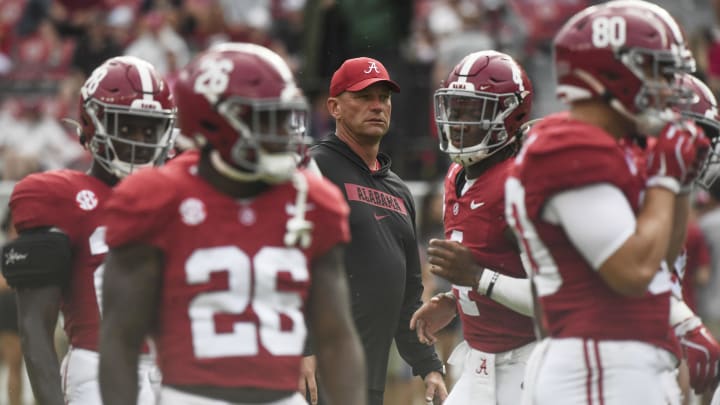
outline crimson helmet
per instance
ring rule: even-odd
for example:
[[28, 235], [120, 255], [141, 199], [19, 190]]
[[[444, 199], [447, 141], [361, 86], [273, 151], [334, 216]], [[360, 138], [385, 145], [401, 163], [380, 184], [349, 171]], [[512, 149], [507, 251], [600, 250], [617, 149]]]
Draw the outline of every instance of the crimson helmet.
[[289, 180], [299, 160], [297, 153], [305, 141], [304, 137], [309, 109], [308, 103], [296, 84], [290, 68], [278, 54], [262, 46], [246, 43], [223, 43], [215, 46], [200, 54], [181, 70], [174, 89], [179, 109], [179, 125], [182, 133], [195, 139], [200, 146], [208, 145], [212, 147], [211, 160], [215, 167], [226, 176], [241, 181], [260, 180], [278, 182]]
[[718, 106], [716, 98], [711, 90], [699, 79], [689, 74], [685, 74], [679, 77], [680, 85], [692, 93], [693, 97], [691, 103], [685, 105], [681, 113], [684, 116], [696, 122], [699, 126], [703, 128], [705, 134], [710, 140], [712, 146], [705, 163], [696, 182], [708, 190], [720, 174], [720, 115], [718, 111]]
[[150, 63], [135, 57], [124, 56], [111, 58], [95, 69], [80, 89], [80, 110], [81, 122], [78, 130], [81, 143], [88, 148], [97, 163], [110, 173], [120, 178], [124, 177], [140, 167], [154, 166], [163, 164], [173, 144], [175, 113], [175, 106], [171, 92], [165, 81]]
[[435, 120], [438, 130], [441, 151], [449, 154], [452, 160], [463, 165], [472, 165], [514, 142], [521, 134], [520, 127], [529, 120], [532, 103], [532, 85], [522, 67], [511, 56], [495, 51], [480, 51], [465, 56], [460, 63], [455, 66], [444, 85], [434, 93]]
[[694, 70], [695, 63], [686, 45], [684, 33], [676, 21], [662, 7], [640, 0], [617, 0], [587, 8], [573, 16], [561, 29], [555, 37], [553, 45], [558, 98], [566, 102], [595, 98], [606, 99], [614, 109], [635, 122], [639, 132], [650, 135], [656, 134], [672, 116], [667, 107], [679, 102], [682, 93], [676, 84], [676, 74]]

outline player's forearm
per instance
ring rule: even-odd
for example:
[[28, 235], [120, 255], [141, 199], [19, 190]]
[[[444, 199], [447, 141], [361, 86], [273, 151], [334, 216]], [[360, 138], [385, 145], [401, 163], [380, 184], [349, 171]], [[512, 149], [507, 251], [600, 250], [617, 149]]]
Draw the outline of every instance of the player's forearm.
[[534, 316], [533, 302], [530, 281], [529, 279], [516, 278], [504, 275], [486, 268], [482, 274], [477, 290], [481, 294], [506, 307], [525, 316], [532, 317]]
[[676, 203], [676, 197], [663, 188], [648, 188], [645, 203], [638, 217], [635, 233], [632, 237], [635, 243], [637, 260], [647, 264], [656, 271], [667, 253], [675, 220], [674, 215]]
[[674, 263], [683, 248], [687, 232], [687, 226], [689, 217], [690, 205], [690, 197], [686, 194], [677, 195], [673, 217], [673, 227], [671, 233], [670, 241], [666, 258], [667, 263]]
[[350, 334], [342, 338], [334, 339], [318, 346], [317, 356], [320, 374], [324, 384], [324, 389], [329, 399], [331, 404], [363, 405], [367, 404], [367, 398], [366, 367], [361, 345], [357, 336]]
[[133, 348], [114, 338], [105, 335], [101, 338], [100, 355], [99, 380], [102, 399], [104, 405], [127, 405], [136, 403], [138, 394], [138, 348]]
[[[29, 378], [34, 396], [38, 404], [57, 405], [64, 405], [64, 401], [61, 382], [59, 362], [52, 341], [35, 344], [23, 339], [24, 357]], [[40, 340], [35, 338], [30, 340]]]
[[646, 292], [649, 285], [660, 267], [661, 261], [665, 259], [668, 251], [673, 223], [672, 213], [675, 205], [675, 195], [662, 187], [651, 187], [647, 191], [644, 205], [638, 217], [635, 232], [600, 266], [599, 271], [604, 280], [612, 289], [621, 294], [631, 296], [642, 296]]
[[22, 348], [28, 374], [35, 398], [40, 404], [57, 405], [64, 405], [59, 363], [54, 343], [54, 332], [58, 316], [60, 296], [60, 291], [58, 287], [51, 286], [38, 288], [22, 288], [17, 290], [18, 316], [18, 325]]

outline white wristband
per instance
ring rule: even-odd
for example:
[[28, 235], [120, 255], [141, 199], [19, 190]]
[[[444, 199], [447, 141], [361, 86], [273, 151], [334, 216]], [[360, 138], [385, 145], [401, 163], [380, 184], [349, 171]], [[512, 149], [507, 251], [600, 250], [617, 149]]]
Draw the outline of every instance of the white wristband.
[[662, 176], [658, 175], [649, 178], [646, 183], [647, 187], [660, 187], [665, 188], [669, 190], [675, 194], [679, 194], [681, 190], [681, 186], [679, 181], [675, 178], [670, 176]]
[[495, 284], [500, 274], [497, 272], [485, 269], [478, 283], [477, 290], [478, 293], [487, 297], [490, 298]]
[[674, 329], [676, 336], [680, 337], [684, 335], [689, 331], [701, 325], [703, 323], [700, 319], [687, 305], [682, 299], [675, 296], [676, 295], [671, 295], [670, 300], [670, 313], [669, 320], [670, 326]]
[[477, 292], [510, 309], [525, 316], [534, 317], [532, 294], [530, 284], [530, 280], [526, 278], [518, 278], [510, 277], [488, 269], [485, 269], [478, 283]]

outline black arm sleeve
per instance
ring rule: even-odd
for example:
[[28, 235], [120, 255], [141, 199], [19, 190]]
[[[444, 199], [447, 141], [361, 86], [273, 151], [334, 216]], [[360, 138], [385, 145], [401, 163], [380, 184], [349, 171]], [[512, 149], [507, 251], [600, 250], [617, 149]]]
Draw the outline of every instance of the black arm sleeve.
[[17, 238], [6, 243], [2, 249], [2, 272], [9, 285], [14, 288], [41, 287], [51, 285], [64, 285], [68, 280], [72, 264], [72, 251], [71, 242], [68, 236], [58, 230], [46, 228], [23, 231]]
[[[417, 240], [412, 241], [405, 246], [407, 269], [405, 295], [398, 325], [395, 335], [396, 345], [401, 356], [412, 367], [413, 375], [418, 375], [424, 378], [429, 372], [436, 371], [443, 373], [443, 365], [436, 353], [434, 346], [428, 346], [419, 342], [415, 331], [409, 328], [410, 320], [415, 311], [422, 305], [422, 296], [423, 290], [421, 268]], [[414, 224], [414, 207], [412, 207], [412, 218]]]

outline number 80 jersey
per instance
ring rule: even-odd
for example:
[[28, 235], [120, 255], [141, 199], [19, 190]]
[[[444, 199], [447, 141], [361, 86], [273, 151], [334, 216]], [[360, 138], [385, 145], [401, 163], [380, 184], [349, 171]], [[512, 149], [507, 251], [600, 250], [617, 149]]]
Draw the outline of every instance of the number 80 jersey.
[[338, 189], [323, 178], [303, 172], [309, 188], [306, 218], [313, 223], [312, 242], [308, 249], [285, 246], [283, 242], [288, 219], [294, 214], [296, 191], [291, 183], [274, 186], [252, 199], [237, 200], [219, 192], [195, 174], [198, 155], [192, 151], [161, 168], [142, 171], [123, 180], [106, 206], [107, 242], [111, 248], [132, 243], [148, 244], [160, 249], [164, 255], [159, 322], [155, 335], [164, 384], [233, 387], [253, 387], [277, 390], [296, 390], [299, 374], [300, 360], [307, 334], [304, 314], [312, 276], [310, 269], [313, 261], [337, 244], [349, 241], [348, 215], [349, 209]]

